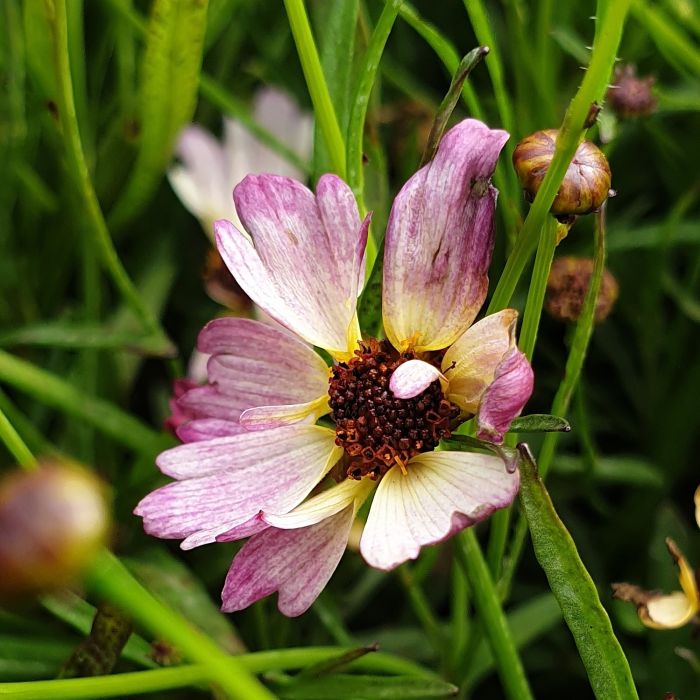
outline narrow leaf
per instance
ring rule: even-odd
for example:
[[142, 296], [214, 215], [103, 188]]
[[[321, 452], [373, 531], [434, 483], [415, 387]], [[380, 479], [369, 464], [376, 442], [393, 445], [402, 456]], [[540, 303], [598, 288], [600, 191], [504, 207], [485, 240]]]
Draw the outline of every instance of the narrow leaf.
[[408, 676], [389, 677], [339, 674], [295, 684], [277, 689], [277, 693], [280, 698], [311, 700], [327, 700], [331, 698], [338, 700], [362, 698], [369, 700], [401, 700], [413, 698], [438, 698], [453, 697], [459, 692], [455, 686], [440, 680], [429, 680]]
[[520, 472], [521, 476], [520, 502], [526, 516], [536, 556], [547, 577], [551, 589], [558, 601], [565, 620], [573, 636], [596, 697], [602, 700], [630, 700], [638, 698], [628, 662], [614, 633], [607, 613], [601, 603], [595, 585], [580, 558], [574, 542], [555, 510], [544, 484], [539, 477], [534, 459], [526, 444], [519, 445], [522, 457]]
[[571, 427], [567, 420], [560, 417], [548, 414], [531, 414], [514, 419], [508, 432], [515, 433], [564, 432], [570, 432]]

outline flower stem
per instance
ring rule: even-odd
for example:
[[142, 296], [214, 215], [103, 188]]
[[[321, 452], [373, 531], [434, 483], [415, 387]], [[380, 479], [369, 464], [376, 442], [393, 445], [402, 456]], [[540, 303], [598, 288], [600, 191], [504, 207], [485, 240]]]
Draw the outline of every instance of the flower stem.
[[469, 528], [457, 536], [456, 554], [463, 568], [471, 589], [475, 604], [494, 657], [506, 696], [511, 700], [534, 700], [526, 677], [486, 562], [480, 548], [473, 529]]
[[506, 264], [490, 303], [487, 313], [493, 313], [508, 306], [525, 267], [535, 248], [549, 211], [569, 165], [584, 133], [584, 127], [591, 104], [600, 100], [606, 90], [620, 41], [624, 24], [631, 0], [611, 0], [603, 16], [598, 18], [590, 63], [582, 84], [569, 106], [558, 134], [553, 158]]
[[4, 412], [0, 409], [0, 439], [6, 446], [9, 451], [14, 457], [22, 468], [29, 470], [36, 468], [37, 464], [36, 459], [8, 419]]
[[101, 261], [120, 293], [147, 330], [165, 340], [166, 336], [159, 323], [141, 297], [121, 262], [112, 241], [94, 189], [81, 142], [75, 104], [69, 55], [67, 16], [65, 0], [44, 0], [53, 40], [54, 60], [58, 89], [57, 96], [58, 118], [60, 122], [60, 132], [64, 141], [68, 175], [73, 178], [78, 196], [82, 201], [87, 219], [87, 226], [91, 241]]
[[346, 154], [342, 135], [326, 81], [324, 77], [318, 52], [313, 36], [303, 0], [284, 0], [289, 22], [318, 123], [324, 138], [334, 170], [342, 179], [346, 178]]
[[[606, 252], [605, 241], [605, 231], [606, 203], [596, 215], [595, 247], [594, 266], [581, 314], [575, 329], [565, 367], [564, 375], [553, 401], [550, 414], [565, 417], [568, 411], [572, 396], [579, 380], [593, 331], [596, 305], [605, 267]], [[499, 587], [506, 598], [521, 554], [527, 532], [527, 524], [522, 513], [516, 525], [515, 530]], [[539, 454], [538, 467], [540, 477], [544, 479], [553, 461], [560, 433], [552, 432], [545, 435]]]
[[88, 586], [96, 595], [107, 598], [152, 631], [173, 643], [190, 659], [203, 665], [208, 680], [215, 683], [231, 697], [243, 700], [267, 700], [275, 697], [247, 671], [236, 657], [228, 656], [209, 638], [194, 628], [183, 618], [160, 602], [141, 586], [115, 556], [105, 550], [97, 556], [87, 580]]

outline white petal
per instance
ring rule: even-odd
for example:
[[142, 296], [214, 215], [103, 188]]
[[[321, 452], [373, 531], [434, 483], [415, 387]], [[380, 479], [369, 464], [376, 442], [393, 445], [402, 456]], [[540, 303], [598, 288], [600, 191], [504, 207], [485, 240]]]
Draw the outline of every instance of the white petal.
[[421, 393], [431, 385], [435, 380], [439, 379], [446, 385], [447, 381], [444, 375], [434, 366], [421, 360], [415, 359], [401, 364], [392, 374], [390, 381], [390, 388], [396, 398], [405, 399], [409, 399], [414, 397]]

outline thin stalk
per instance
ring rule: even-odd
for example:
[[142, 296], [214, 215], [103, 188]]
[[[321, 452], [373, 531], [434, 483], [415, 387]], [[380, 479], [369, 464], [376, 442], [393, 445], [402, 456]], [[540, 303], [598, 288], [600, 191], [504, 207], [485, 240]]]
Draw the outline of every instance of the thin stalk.
[[[595, 247], [594, 266], [581, 315], [576, 325], [567, 359], [563, 377], [551, 406], [550, 414], [565, 417], [568, 411], [571, 400], [579, 380], [594, 327], [596, 305], [605, 267], [606, 252], [605, 233], [606, 206], [605, 203], [596, 216]], [[503, 593], [503, 597], [507, 596], [524, 544], [527, 533], [527, 522], [521, 513], [516, 525], [515, 530], [499, 587]], [[540, 476], [543, 480], [550, 468], [555, 455], [560, 433], [553, 432], [545, 435], [539, 455], [538, 466]]]
[[457, 556], [471, 588], [476, 608], [492, 652], [502, 685], [509, 700], [534, 700], [520, 659], [512, 637], [491, 576], [472, 527], [457, 536]]
[[411, 606], [417, 618], [421, 624], [430, 642], [438, 656], [441, 657], [444, 652], [444, 638], [438, 622], [434, 615], [422, 589], [413, 576], [410, 568], [407, 564], [403, 564], [397, 571], [401, 582], [408, 595]]
[[[0, 698], [11, 698], [15, 700], [85, 700], [127, 696], [206, 684], [208, 680], [207, 670], [204, 664], [192, 664], [137, 672], [123, 673], [98, 677], [9, 683], [0, 683]], [[357, 650], [345, 647], [310, 647], [258, 652], [228, 658], [249, 673], [291, 670], [334, 659]], [[413, 675], [419, 678], [434, 679], [435, 675], [412, 663], [382, 652], [375, 652], [352, 661], [352, 669], [406, 675]]]
[[493, 313], [507, 307], [523, 272], [536, 246], [541, 231], [568, 167], [584, 133], [584, 127], [591, 103], [602, 99], [610, 77], [631, 0], [611, 0], [603, 18], [599, 18], [590, 63], [581, 86], [569, 106], [558, 134], [553, 158], [508, 259], [486, 313]]
[[3, 411], [0, 409], [0, 440], [2, 441], [21, 467], [27, 470], [31, 470], [37, 468], [37, 461], [27, 446], [12, 425]]
[[93, 245], [101, 262], [126, 302], [147, 329], [155, 334], [165, 338], [165, 333], [133, 284], [121, 262], [112, 241], [93, 186], [82, 145], [78, 124], [70, 66], [66, 7], [65, 0], [44, 0], [53, 36], [54, 62], [58, 86], [57, 99], [58, 111], [65, 151], [68, 173], [73, 180], [77, 193], [83, 204], [87, 220], [87, 228]]
[[342, 178], [346, 178], [346, 153], [342, 135], [326, 81], [324, 77], [318, 52], [311, 29], [303, 0], [284, 0], [290, 26], [316, 116], [335, 172]]
[[228, 656], [208, 637], [190, 625], [186, 619], [164, 605], [139, 584], [117, 558], [104, 550], [96, 559], [87, 580], [88, 587], [95, 594], [111, 601], [153, 632], [171, 642], [191, 660], [203, 665], [208, 680], [216, 684], [231, 697], [243, 700], [271, 700], [275, 696], [252, 676], [236, 657]]

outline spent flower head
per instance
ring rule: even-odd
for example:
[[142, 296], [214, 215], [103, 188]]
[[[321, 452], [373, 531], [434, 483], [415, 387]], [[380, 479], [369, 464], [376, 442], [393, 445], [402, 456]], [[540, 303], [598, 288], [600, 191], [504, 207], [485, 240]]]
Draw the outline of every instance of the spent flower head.
[[[294, 179], [270, 175], [247, 176], [233, 191], [243, 231], [227, 220], [215, 222], [216, 238], [221, 255], [242, 288], [280, 327], [242, 318], [222, 318], [209, 323], [199, 335], [198, 350], [210, 354], [207, 385], [189, 390], [177, 402], [192, 418], [176, 429], [185, 444], [160, 454], [157, 466], [176, 481], [146, 496], [136, 508], [148, 532], [158, 537], [183, 539], [182, 548], [250, 537], [233, 561], [223, 590], [223, 609], [233, 612], [277, 590], [280, 610], [291, 617], [303, 613], [320, 593], [340, 560], [359, 508], [373, 494], [359, 548], [368, 564], [386, 571], [418, 555], [422, 546], [439, 542], [513, 502], [520, 480], [497, 456], [437, 449], [460, 423], [473, 417], [479, 437], [498, 443], [533, 391], [533, 371], [514, 341], [517, 313], [510, 308], [474, 322], [486, 296], [493, 243], [496, 191], [489, 182], [507, 134], [468, 118], [446, 133], [433, 160], [409, 179], [395, 199], [386, 230], [382, 308], [386, 339], [362, 337], [356, 304], [365, 276], [365, 251], [370, 217], [361, 220], [352, 190], [334, 174], [320, 177], [315, 194]], [[330, 368], [312, 346], [324, 349], [333, 360]]]

